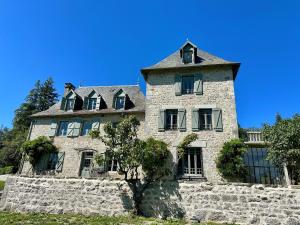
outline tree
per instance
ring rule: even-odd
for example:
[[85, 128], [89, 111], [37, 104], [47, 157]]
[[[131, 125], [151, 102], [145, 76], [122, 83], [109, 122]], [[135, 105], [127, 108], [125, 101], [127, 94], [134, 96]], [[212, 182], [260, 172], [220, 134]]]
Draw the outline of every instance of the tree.
[[241, 127], [239, 123], [238, 125], [238, 128], [239, 138], [244, 141], [247, 141], [248, 136], [247, 135], [247, 130]]
[[218, 156], [216, 161], [216, 165], [218, 170], [224, 178], [231, 180], [235, 180], [233, 181], [239, 180], [239, 181], [244, 179], [247, 172], [243, 159], [243, 157], [246, 151], [246, 147], [242, 140], [238, 139], [234, 139], [232, 140], [224, 143], [223, 147]]
[[[99, 138], [106, 144], [106, 159], [113, 159], [118, 161], [118, 172], [124, 176], [124, 180], [127, 182], [133, 193], [134, 213], [138, 215], [142, 214], [140, 207], [144, 192], [151, 184], [157, 181], [171, 172], [167, 164], [170, 154], [167, 144], [165, 142], [151, 138], [143, 141], [139, 139], [137, 133], [140, 124], [135, 116], [129, 116], [122, 119], [115, 129], [109, 121], [104, 127], [105, 134]], [[98, 156], [98, 164], [104, 163], [99, 158]]]
[[286, 164], [290, 175], [294, 183], [298, 183], [300, 180], [300, 115], [296, 114], [292, 118], [288, 119], [276, 119], [276, 123], [273, 125], [265, 124], [263, 127], [263, 136], [268, 146], [268, 158], [274, 164], [281, 167], [282, 165]]

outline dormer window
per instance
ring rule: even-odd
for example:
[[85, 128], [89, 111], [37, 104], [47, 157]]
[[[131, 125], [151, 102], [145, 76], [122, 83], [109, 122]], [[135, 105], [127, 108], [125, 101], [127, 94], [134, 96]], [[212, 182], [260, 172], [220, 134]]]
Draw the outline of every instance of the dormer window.
[[74, 108], [75, 103], [75, 99], [67, 99], [66, 104], [66, 111], [73, 110]]
[[98, 98], [89, 98], [88, 103], [88, 110], [95, 110], [96, 109], [97, 99]]
[[114, 98], [114, 108], [117, 110], [121, 109], [125, 109], [126, 99], [126, 95], [124, 91], [123, 90], [119, 90], [116, 94]]
[[183, 63], [185, 64], [192, 63], [193, 61], [193, 50], [191, 49], [187, 49], [189, 50], [184, 50], [183, 55]]

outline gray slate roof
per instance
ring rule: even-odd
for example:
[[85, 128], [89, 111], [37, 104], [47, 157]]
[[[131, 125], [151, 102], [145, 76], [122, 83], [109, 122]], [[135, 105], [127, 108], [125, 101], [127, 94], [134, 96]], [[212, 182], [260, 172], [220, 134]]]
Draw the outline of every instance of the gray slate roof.
[[[186, 41], [180, 49], [179, 49], [175, 52], [159, 62], [151, 66], [142, 69], [141, 71], [144, 75], [145, 74], [150, 71], [154, 70], [165, 69], [169, 69], [188, 68], [199, 67], [217, 65], [232, 65], [236, 71], [236, 74], [240, 64], [241, 63], [228, 61], [221, 58], [213, 55], [200, 49], [190, 41]], [[196, 48], [197, 48], [197, 52], [196, 63], [194, 64], [184, 64], [180, 55], [180, 51], [185, 45], [190, 44]]]
[[[136, 112], [145, 112], [145, 97], [138, 85], [127, 85], [125, 86], [94, 86], [80, 87], [74, 90], [76, 94], [80, 96], [82, 99], [90, 94], [94, 90], [96, 93], [101, 95], [108, 108], [94, 111], [86, 110], [66, 111], [60, 110], [60, 101], [51, 107], [49, 109], [32, 115], [32, 117], [39, 117], [62, 116], [66, 116], [87, 115], [102, 114], [113, 113]], [[133, 108], [124, 110], [125, 109], [116, 110], [112, 107], [113, 105], [113, 99], [115, 94], [121, 89], [127, 94], [134, 106]]]

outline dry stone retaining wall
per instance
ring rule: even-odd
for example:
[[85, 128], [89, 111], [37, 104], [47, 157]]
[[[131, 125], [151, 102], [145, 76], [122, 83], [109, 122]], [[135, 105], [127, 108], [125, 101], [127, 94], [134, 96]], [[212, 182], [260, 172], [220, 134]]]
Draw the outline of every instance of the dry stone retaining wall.
[[[145, 215], [162, 217], [177, 216], [183, 216], [187, 218], [202, 221], [208, 221], [233, 222], [241, 224], [284, 225], [284, 224], [295, 225], [300, 225], [300, 190], [281, 187], [266, 187], [262, 185], [212, 184], [207, 182], [185, 181], [166, 181], [152, 187], [146, 191], [142, 206]], [[96, 214], [105, 215], [118, 215], [125, 214], [132, 208], [131, 196], [131, 192], [127, 185], [124, 181], [103, 179], [104, 180], [74, 179], [39, 178], [15, 177], [11, 176], [7, 180], [6, 186], [1, 201], [0, 207], [5, 210], [25, 212], [68, 213]]]

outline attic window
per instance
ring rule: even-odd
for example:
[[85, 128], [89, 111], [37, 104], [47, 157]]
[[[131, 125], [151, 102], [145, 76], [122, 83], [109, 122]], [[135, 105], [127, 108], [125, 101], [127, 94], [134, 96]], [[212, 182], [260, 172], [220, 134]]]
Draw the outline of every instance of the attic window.
[[119, 109], [125, 109], [126, 95], [123, 91], [124, 90], [119, 90], [121, 91], [117, 92], [116, 97], [115, 95], [114, 108], [118, 110]]
[[190, 47], [190, 49], [184, 49], [183, 54], [183, 63], [185, 64], [192, 63], [193, 61], [193, 51]]
[[88, 101], [88, 110], [95, 110], [96, 109], [97, 99], [98, 98], [90, 98]]
[[66, 104], [66, 111], [73, 110], [74, 108], [75, 103], [75, 99], [67, 99]]

